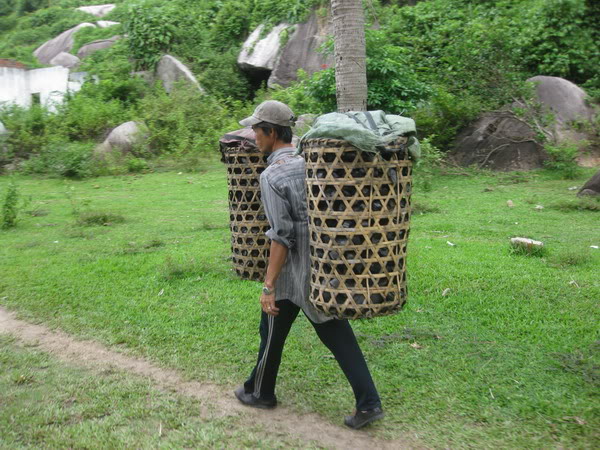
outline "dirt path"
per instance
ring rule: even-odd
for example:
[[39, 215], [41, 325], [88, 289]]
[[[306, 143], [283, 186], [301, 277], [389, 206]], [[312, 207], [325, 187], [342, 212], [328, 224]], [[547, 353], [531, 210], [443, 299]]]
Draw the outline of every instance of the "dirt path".
[[98, 371], [111, 367], [154, 380], [155, 387], [164, 391], [170, 391], [197, 399], [206, 407], [199, 413], [208, 419], [212, 417], [233, 415], [241, 417], [242, 422], [251, 425], [271, 419], [269, 427], [276, 433], [283, 433], [301, 439], [309, 445], [315, 444], [329, 448], [348, 448], [389, 449], [420, 448], [419, 443], [404, 441], [386, 441], [375, 438], [364, 432], [350, 430], [327, 422], [317, 414], [299, 414], [286, 407], [280, 407], [272, 411], [257, 410], [242, 406], [232, 395], [232, 387], [228, 389], [216, 385], [185, 380], [175, 371], [159, 367], [146, 360], [110, 350], [102, 345], [92, 341], [79, 341], [60, 331], [53, 331], [43, 326], [35, 325], [16, 319], [14, 314], [0, 307], [0, 333], [9, 334], [26, 343], [36, 345], [42, 350], [50, 353], [66, 363], [82, 366]]

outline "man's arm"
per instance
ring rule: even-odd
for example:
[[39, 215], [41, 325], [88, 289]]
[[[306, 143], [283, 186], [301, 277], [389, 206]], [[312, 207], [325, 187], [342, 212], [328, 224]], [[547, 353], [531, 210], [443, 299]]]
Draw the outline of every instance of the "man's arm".
[[[291, 207], [286, 194], [281, 187], [277, 188], [271, 184], [263, 172], [260, 180], [262, 199], [265, 212], [271, 228], [266, 233], [267, 238], [271, 239], [270, 252], [266, 278], [264, 284], [269, 290], [273, 291], [277, 279], [285, 263], [288, 252], [295, 244], [294, 228], [291, 213]], [[262, 294], [260, 299], [262, 308], [265, 313], [273, 315], [277, 315], [278, 309], [275, 305], [275, 292], [269, 295]]]
[[276, 281], [285, 263], [288, 252], [288, 248], [278, 242], [273, 240], [270, 246], [270, 253], [266, 277], [263, 285], [270, 289], [273, 293], [269, 295], [262, 294], [260, 298], [262, 310], [266, 313], [275, 316], [277, 315], [279, 310], [275, 305], [275, 294], [274, 289]]

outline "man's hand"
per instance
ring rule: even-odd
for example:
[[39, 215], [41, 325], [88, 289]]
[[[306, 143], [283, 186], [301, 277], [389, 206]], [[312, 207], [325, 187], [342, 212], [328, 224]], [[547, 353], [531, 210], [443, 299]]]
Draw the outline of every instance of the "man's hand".
[[260, 299], [262, 309], [265, 313], [273, 316], [277, 316], [279, 312], [279, 308], [275, 307], [275, 294], [267, 295], [262, 292]]

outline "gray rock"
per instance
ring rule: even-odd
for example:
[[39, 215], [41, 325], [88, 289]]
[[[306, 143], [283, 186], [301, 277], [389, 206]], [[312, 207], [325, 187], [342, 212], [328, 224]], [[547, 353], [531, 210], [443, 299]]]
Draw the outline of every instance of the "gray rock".
[[486, 168], [499, 171], [520, 170], [529, 170], [542, 167], [544, 162], [547, 157], [542, 147], [536, 140], [536, 133], [529, 125], [511, 113], [510, 109], [506, 108], [504, 110], [488, 113], [461, 132], [456, 139], [454, 148], [449, 155], [455, 162], [462, 166], [468, 166], [475, 165], [481, 168]]
[[115, 42], [122, 38], [121, 36], [117, 35], [107, 39], [94, 41], [81, 47], [77, 53], [77, 57], [81, 59], [85, 58], [91, 54], [97, 51], [108, 48], [115, 44]]
[[569, 81], [558, 77], [542, 76], [536, 76], [526, 81], [535, 83], [535, 90], [538, 101], [546, 108], [553, 113], [557, 121], [564, 125], [570, 122], [580, 120], [588, 120], [592, 119], [594, 112], [591, 106], [587, 104], [586, 100], [587, 94], [581, 88]]
[[[527, 81], [535, 83], [535, 89], [536, 97], [545, 112], [551, 113], [555, 120], [552, 124], [546, 126], [547, 135], [557, 144], [567, 144], [575, 142], [592, 141], [596, 139], [594, 134], [580, 125], [594, 120], [595, 110], [587, 101], [587, 94], [581, 88], [569, 81], [558, 77], [536, 76]], [[580, 166], [597, 167], [600, 163], [600, 148], [593, 146], [584, 152], [580, 152], [577, 161]]]
[[292, 82], [297, 80], [297, 72], [300, 68], [310, 75], [334, 64], [334, 60], [333, 55], [327, 55], [317, 52], [319, 48], [327, 39], [328, 35], [332, 34], [331, 22], [326, 18], [320, 18], [314, 11], [306, 23], [295, 25], [295, 29], [285, 46], [280, 53], [268, 82], [268, 86], [271, 87], [278, 85], [285, 87], [289, 86]]
[[141, 144], [146, 140], [148, 134], [145, 125], [141, 123], [131, 121], [122, 124], [112, 130], [104, 142], [96, 147], [94, 151], [94, 155], [99, 158], [102, 158], [111, 152], [118, 151], [122, 154], [130, 153], [136, 145]]
[[591, 120], [594, 115], [594, 109], [586, 102], [587, 94], [581, 88], [569, 81], [558, 77], [541, 76], [537, 76], [526, 80], [535, 84], [535, 92], [537, 101], [541, 104], [545, 112], [551, 112], [555, 119], [554, 124], [549, 126], [548, 130], [550, 134], [557, 143], [562, 143], [585, 140], [588, 137], [586, 133], [576, 130], [574, 126], [574, 122], [586, 122]]
[[156, 78], [161, 80], [166, 91], [170, 93], [172, 91], [175, 81], [184, 80], [198, 87], [199, 90], [203, 93], [205, 92], [198, 82], [196, 78], [186, 66], [174, 57], [169, 55], [164, 55], [159, 62], [156, 69]]
[[8, 133], [8, 132], [3, 123], [0, 120], [0, 136]]
[[596, 196], [600, 195], [600, 171], [598, 171], [591, 179], [587, 181], [585, 185], [582, 188], [577, 195], [580, 196]]
[[50, 64], [51, 60], [59, 54], [63, 52], [68, 53], [72, 49], [74, 41], [73, 37], [76, 32], [85, 27], [95, 27], [95, 25], [88, 23], [82, 23], [62, 33], [53, 39], [43, 44], [34, 51], [34, 55], [41, 64]]
[[288, 23], [275, 26], [265, 38], [260, 38], [264, 25], [261, 24], [255, 29], [244, 43], [238, 58], [237, 62], [241, 69], [248, 71], [270, 71], [274, 69], [281, 46], [280, 36], [283, 31], [289, 27]]
[[50, 65], [55, 66], [61, 66], [69, 69], [75, 67], [80, 63], [80, 59], [78, 57], [66, 52], [62, 52], [57, 55], [50, 61]]
[[76, 9], [93, 15], [97, 17], [104, 17], [113, 10], [117, 6], [114, 4], [101, 4], [103, 5], [98, 5], [84, 6], [76, 8]]
[[106, 28], [117, 25], [120, 25], [120, 22], [110, 21], [97, 21], [96, 24], [99, 28]]

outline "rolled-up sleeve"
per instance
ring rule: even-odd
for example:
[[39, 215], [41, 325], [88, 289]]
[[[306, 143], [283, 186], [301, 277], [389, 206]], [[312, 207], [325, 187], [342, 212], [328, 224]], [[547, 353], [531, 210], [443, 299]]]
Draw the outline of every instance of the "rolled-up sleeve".
[[270, 240], [275, 241], [291, 249], [295, 246], [295, 242], [294, 227], [291, 212], [291, 205], [281, 188], [278, 188], [269, 182], [268, 178], [261, 177], [260, 181], [262, 201], [269, 224], [271, 228], [265, 234]]

